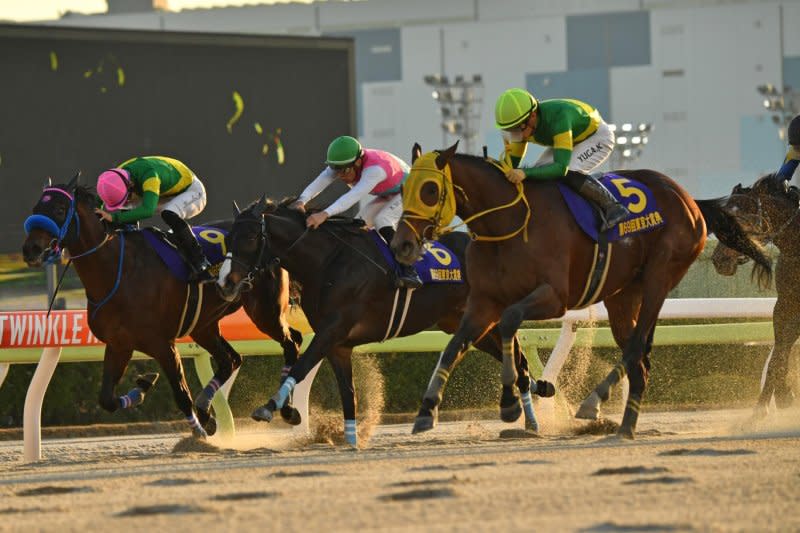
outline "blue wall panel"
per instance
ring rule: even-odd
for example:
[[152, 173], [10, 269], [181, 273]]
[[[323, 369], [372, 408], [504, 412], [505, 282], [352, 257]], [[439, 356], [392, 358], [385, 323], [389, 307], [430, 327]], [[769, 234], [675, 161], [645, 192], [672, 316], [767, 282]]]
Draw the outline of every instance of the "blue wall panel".
[[572, 16], [566, 17], [568, 70], [603, 67], [645, 65], [651, 64], [651, 52], [649, 12], [645, 11], [626, 12]]

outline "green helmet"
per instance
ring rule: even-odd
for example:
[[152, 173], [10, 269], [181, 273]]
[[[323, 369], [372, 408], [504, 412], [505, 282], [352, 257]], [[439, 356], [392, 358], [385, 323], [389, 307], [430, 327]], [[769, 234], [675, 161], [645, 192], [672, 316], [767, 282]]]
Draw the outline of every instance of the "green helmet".
[[496, 128], [501, 129], [507, 129], [518, 125], [527, 119], [534, 110], [538, 107], [538, 103], [534, 96], [524, 89], [516, 88], [505, 90], [497, 100], [495, 107]]
[[345, 166], [353, 163], [362, 153], [362, 147], [358, 140], [350, 136], [340, 136], [332, 141], [328, 147], [327, 154], [326, 164], [332, 166]]

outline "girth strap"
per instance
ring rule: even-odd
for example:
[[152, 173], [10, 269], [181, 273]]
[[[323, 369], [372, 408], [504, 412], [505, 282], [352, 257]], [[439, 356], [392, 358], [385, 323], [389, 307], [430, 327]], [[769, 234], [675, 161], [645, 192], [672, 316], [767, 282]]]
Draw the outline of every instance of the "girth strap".
[[613, 244], [608, 242], [605, 233], [600, 233], [598, 237], [598, 241], [594, 246], [594, 254], [587, 281], [583, 294], [576, 305], [573, 309], [581, 309], [593, 304], [599, 296], [605, 284], [611, 259]]

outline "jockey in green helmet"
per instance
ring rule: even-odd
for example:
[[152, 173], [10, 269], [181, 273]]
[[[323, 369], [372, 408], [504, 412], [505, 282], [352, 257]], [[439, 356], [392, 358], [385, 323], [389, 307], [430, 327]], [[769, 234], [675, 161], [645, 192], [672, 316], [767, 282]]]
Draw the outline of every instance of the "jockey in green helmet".
[[[308, 215], [307, 226], [315, 229], [329, 217], [344, 212], [364, 199], [368, 199], [357, 215], [374, 227], [387, 243], [391, 242], [402, 213], [401, 187], [410, 170], [409, 165], [393, 154], [384, 151], [363, 148], [357, 139], [349, 136], [340, 136], [332, 141], [327, 149], [326, 167], [306, 188], [290, 207], [304, 212], [305, 204], [338, 179], [346, 184], [351, 189], [324, 210]], [[423, 285], [413, 266], [398, 264], [395, 282], [396, 286], [416, 289]]]
[[[539, 101], [525, 89], [514, 88], [503, 92], [497, 100], [495, 108], [496, 127], [502, 131], [505, 145], [503, 160], [507, 155], [512, 165], [506, 176], [511, 183], [518, 183], [527, 178], [538, 179], [564, 179], [567, 184], [580, 195], [601, 208], [604, 220], [601, 231], [606, 231], [625, 219], [630, 213], [591, 173], [607, 159], [615, 147], [615, 137], [596, 109], [586, 103], [572, 99], [556, 99]], [[525, 155], [528, 143], [535, 143], [548, 147], [532, 167], [518, 168]]]

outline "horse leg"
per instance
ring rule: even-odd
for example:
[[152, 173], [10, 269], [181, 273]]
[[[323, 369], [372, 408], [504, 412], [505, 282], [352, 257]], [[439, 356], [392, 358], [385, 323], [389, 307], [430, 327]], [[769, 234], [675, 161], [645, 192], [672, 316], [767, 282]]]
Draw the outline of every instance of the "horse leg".
[[430, 430], [435, 427], [438, 417], [438, 405], [442, 402], [443, 391], [451, 373], [473, 342], [483, 337], [488, 330], [494, 325], [498, 311], [492, 302], [486, 300], [478, 301], [474, 298], [470, 297], [467, 310], [463, 316], [459, 327], [441, 354], [422, 400], [422, 405], [417, 416], [412, 430], [414, 434]]
[[[676, 272], [680, 270], [668, 262], [660, 262], [652, 269], [645, 269], [642, 279], [651, 280], [650, 286], [644, 288], [641, 307], [637, 321], [623, 352], [623, 358], [630, 385], [630, 389], [621, 424], [618, 431], [618, 436], [625, 438], [633, 439], [638, 418], [641, 404], [649, 375], [649, 352], [652, 346], [654, 331], [661, 308], [669, 290], [678, 283], [671, 284], [665, 283], [669, 278], [665, 272]], [[681, 278], [686, 269], [679, 273]], [[660, 269], [671, 269], [664, 272]]]
[[321, 361], [325, 354], [330, 353], [334, 346], [338, 344], [347, 337], [347, 333], [351, 327], [351, 323], [345, 323], [339, 315], [330, 321], [316, 333], [312, 341], [303, 356], [298, 358], [297, 362], [293, 365], [287, 377], [282, 382], [277, 392], [269, 399], [267, 403], [256, 409], [251, 415], [254, 420], [270, 422], [273, 417], [273, 413], [284, 406], [294, 390], [296, 384], [303, 380], [312, 369]]
[[[626, 346], [634, 329], [641, 305], [641, 284], [634, 284], [627, 287], [618, 293], [608, 298], [604, 302], [608, 312], [611, 331], [617, 345], [622, 349]], [[625, 376], [625, 363], [621, 360], [609, 373], [606, 377], [582, 403], [574, 416], [580, 419], [598, 420], [600, 416], [600, 405], [609, 399], [611, 389]]]
[[99, 405], [108, 412], [113, 412], [121, 408], [130, 408], [141, 403], [144, 398], [144, 393], [138, 387], [133, 389], [127, 394], [118, 398], [114, 396], [115, 388], [124, 374], [133, 352], [132, 348], [123, 348], [108, 344], [105, 349], [102, 382], [99, 398]]
[[214, 375], [195, 400], [194, 405], [200, 422], [209, 435], [213, 435], [216, 431], [216, 422], [210, 411], [212, 400], [219, 388], [230, 378], [234, 371], [240, 367], [242, 361], [241, 357], [233, 348], [219, 333], [219, 327], [217, 323], [201, 330], [194, 332], [191, 336], [200, 346], [210, 353], [216, 364], [216, 370]]
[[[565, 304], [551, 285], [544, 284], [539, 286], [523, 299], [507, 307], [502, 313], [498, 327], [502, 341], [503, 365], [501, 376], [504, 390], [518, 381], [517, 363], [519, 350], [517, 332], [523, 320], [527, 318], [534, 320], [549, 318], [563, 314]], [[521, 410], [518, 397], [514, 394], [511, 398], [501, 399], [501, 417], [503, 421], [510, 422], [517, 419]], [[529, 389], [525, 397], [524, 403], [530, 402], [530, 411], [533, 416], [532, 401]]]
[[339, 388], [344, 419], [344, 435], [346, 443], [355, 448], [357, 447], [356, 402], [352, 371], [352, 348], [341, 346], [334, 349], [331, 356], [329, 357]]
[[775, 342], [771, 358], [768, 364], [764, 386], [760, 394], [756, 409], [758, 414], [763, 415], [768, 411], [770, 401], [774, 395], [777, 408], [786, 408], [792, 405], [794, 398], [794, 392], [787, 382], [789, 361], [792, 346], [800, 335], [800, 317], [797, 313], [794, 298], [785, 298], [780, 291], [773, 313], [773, 325]]
[[[292, 367], [297, 361], [300, 350], [303, 340], [302, 333], [287, 326], [284, 329], [285, 334], [283, 339], [280, 343], [284, 352], [284, 365], [281, 370], [281, 374], [280, 383], [282, 384], [288, 376]], [[292, 404], [291, 396], [280, 410], [281, 416], [284, 421], [291, 425], [298, 425], [302, 422], [300, 414]]]
[[193, 408], [191, 395], [186, 381], [180, 356], [173, 341], [163, 341], [153, 346], [144, 351], [157, 360], [171, 385], [176, 403], [179, 409], [184, 415], [190, 427], [194, 437], [204, 439], [208, 436], [195, 414]]

